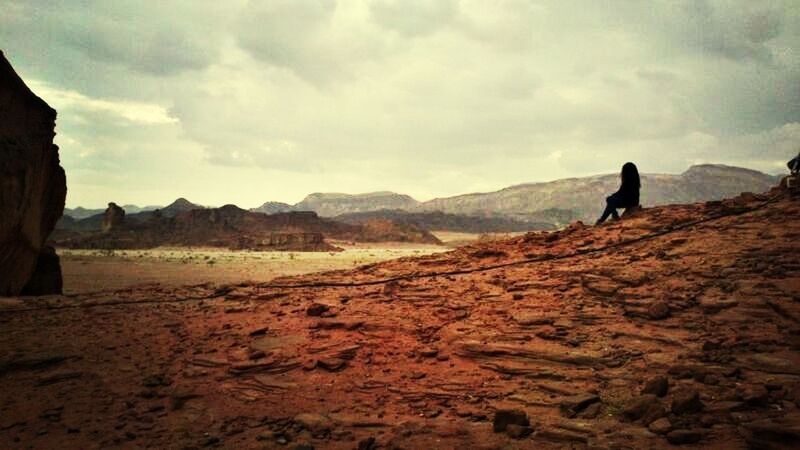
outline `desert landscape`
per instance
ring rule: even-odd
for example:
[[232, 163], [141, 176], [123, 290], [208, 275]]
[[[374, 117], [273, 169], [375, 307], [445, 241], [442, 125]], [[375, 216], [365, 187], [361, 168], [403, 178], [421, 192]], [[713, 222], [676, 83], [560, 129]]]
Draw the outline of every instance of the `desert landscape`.
[[11, 445], [24, 442], [38, 446], [195, 448], [220, 446], [242, 448], [457, 448], [537, 447], [654, 448], [670, 444], [719, 448], [793, 448], [800, 438], [800, 378], [797, 348], [800, 273], [797, 195], [777, 188], [773, 192], [710, 203], [649, 209], [625, 221], [597, 228], [575, 225], [558, 232], [533, 232], [514, 238], [464, 246], [448, 252], [406, 257], [350, 269], [275, 279], [269, 282], [209, 283], [177, 287], [161, 284], [75, 295], [3, 300], [0, 309], [3, 325], [2, 348], [14, 349], [3, 363], [2, 437]]
[[0, 411], [0, 449], [198, 449], [375, 450], [647, 449], [792, 450], [800, 448], [800, 52], [800, 7], [778, 0], [759, 2], [505, 2], [364, 0], [200, 2], [41, 2], [10, 0], [0, 13]]

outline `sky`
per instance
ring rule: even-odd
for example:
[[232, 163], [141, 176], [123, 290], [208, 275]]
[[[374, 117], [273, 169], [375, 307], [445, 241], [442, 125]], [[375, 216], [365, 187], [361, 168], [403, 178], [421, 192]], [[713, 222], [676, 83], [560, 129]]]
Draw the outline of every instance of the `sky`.
[[626, 161], [635, 161], [643, 173], [679, 173], [698, 163], [725, 163], [777, 174], [800, 148], [800, 1], [654, 0], [650, 1], [416, 0], [157, 0], [4, 0], [0, 13], [0, 48], [33, 91], [58, 110], [56, 141], [68, 179], [67, 206], [103, 207], [106, 203], [164, 205], [181, 196], [199, 204], [255, 207], [267, 201], [297, 202], [311, 192], [359, 193], [386, 190], [408, 194], [420, 200], [499, 189], [514, 184], [614, 172]]

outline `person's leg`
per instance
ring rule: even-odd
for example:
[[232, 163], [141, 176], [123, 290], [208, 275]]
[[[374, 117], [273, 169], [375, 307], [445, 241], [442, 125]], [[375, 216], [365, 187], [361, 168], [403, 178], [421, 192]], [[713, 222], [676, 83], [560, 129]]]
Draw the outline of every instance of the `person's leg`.
[[617, 212], [613, 205], [614, 205], [613, 195], [608, 197], [607, 198], [607, 202], [606, 207], [602, 215], [595, 224], [599, 225], [605, 222], [608, 218], [608, 217], [612, 215], [617, 216]]

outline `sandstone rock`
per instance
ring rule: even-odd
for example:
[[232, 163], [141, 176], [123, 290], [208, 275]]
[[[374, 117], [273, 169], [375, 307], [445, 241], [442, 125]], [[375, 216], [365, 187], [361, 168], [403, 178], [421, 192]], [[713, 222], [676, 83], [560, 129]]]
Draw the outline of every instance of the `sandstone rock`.
[[647, 428], [652, 432], [658, 434], [666, 434], [671, 430], [672, 426], [671, 422], [665, 417], [656, 420], [651, 423]]
[[648, 317], [654, 320], [661, 320], [669, 317], [670, 313], [670, 309], [667, 303], [663, 302], [656, 302], [648, 306], [647, 313]]
[[655, 395], [659, 397], [664, 397], [668, 393], [669, 385], [668, 378], [663, 376], [657, 376], [657, 377], [650, 379], [645, 385], [641, 392], [643, 394], [651, 394]]
[[645, 394], [631, 400], [622, 412], [623, 417], [630, 421], [634, 421], [641, 420], [644, 424], [648, 424], [666, 415], [666, 411], [654, 394]]
[[520, 425], [514, 424], [508, 424], [506, 428], [506, 434], [511, 437], [515, 439], [521, 439], [526, 437], [530, 435], [533, 431], [531, 427], [527, 426]]
[[104, 213], [101, 230], [102, 232], [107, 233], [123, 224], [125, 216], [125, 210], [113, 202], [110, 202]]
[[429, 358], [436, 357], [438, 353], [438, 349], [431, 347], [424, 347], [419, 350], [420, 357], [421, 356], [427, 358]]
[[44, 246], [38, 257], [35, 268], [33, 273], [21, 292], [22, 295], [36, 296], [41, 295], [62, 294], [63, 287], [62, 274], [60, 264], [60, 260], [54, 248], [50, 246]]
[[0, 51], [0, 275], [0, 295], [18, 295], [30, 279], [35, 270], [44, 244], [63, 212], [66, 193], [66, 176], [59, 162], [58, 148], [53, 142], [56, 112], [41, 99], [31, 92]]
[[330, 357], [331, 358], [322, 358], [317, 361], [317, 366], [322, 368], [328, 371], [337, 371], [345, 367], [346, 361], [342, 359]]
[[524, 411], [516, 409], [500, 409], [495, 412], [493, 423], [493, 432], [503, 432], [507, 430], [508, 425], [516, 425], [526, 427], [530, 425], [530, 423], [527, 415]]
[[588, 437], [582, 434], [569, 431], [565, 431], [552, 429], [544, 429], [537, 432], [536, 437], [553, 441], [561, 442], [565, 442], [588, 443]]
[[600, 398], [596, 395], [592, 394], [582, 394], [563, 398], [559, 405], [562, 415], [568, 417], [573, 417], [593, 403], [599, 402]]
[[306, 429], [315, 437], [324, 435], [330, 432], [334, 425], [331, 419], [324, 415], [313, 413], [301, 413], [294, 417], [294, 422]]
[[319, 303], [315, 303], [306, 309], [306, 313], [308, 316], [317, 317], [322, 316], [323, 313], [328, 312], [330, 308], [327, 305]]
[[678, 391], [674, 394], [671, 408], [672, 412], [679, 415], [682, 414], [697, 412], [703, 409], [703, 404], [700, 399], [697, 391], [690, 389], [686, 389]]

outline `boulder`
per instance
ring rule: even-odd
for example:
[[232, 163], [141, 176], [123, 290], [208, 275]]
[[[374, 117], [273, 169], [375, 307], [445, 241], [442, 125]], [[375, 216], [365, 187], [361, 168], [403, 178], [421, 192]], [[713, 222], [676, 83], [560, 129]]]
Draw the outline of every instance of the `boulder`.
[[524, 411], [517, 409], [500, 409], [495, 412], [493, 423], [493, 432], [506, 432], [509, 425], [517, 425], [521, 427], [529, 427], [530, 423], [527, 415]]
[[[56, 111], [29, 90], [0, 51], [0, 149], [0, 275], [0, 295], [18, 295], [30, 280], [36, 269], [45, 242], [63, 213], [66, 195], [66, 177], [59, 160], [58, 147], [53, 144]], [[49, 264], [56, 262], [49, 256], [45, 256]]]

